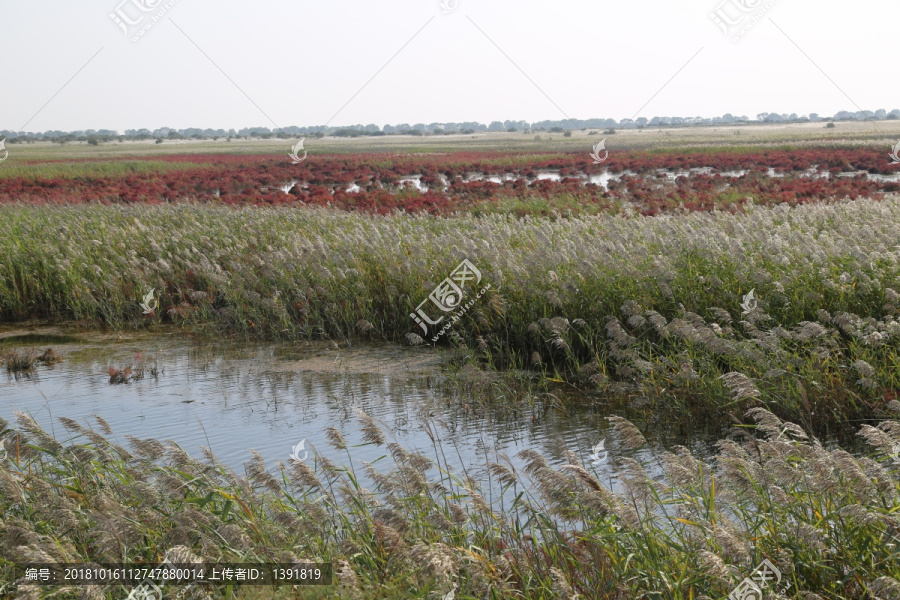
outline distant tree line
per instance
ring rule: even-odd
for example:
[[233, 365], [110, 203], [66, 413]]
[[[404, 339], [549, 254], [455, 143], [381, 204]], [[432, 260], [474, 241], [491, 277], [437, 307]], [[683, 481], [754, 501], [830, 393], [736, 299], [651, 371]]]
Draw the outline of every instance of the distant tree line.
[[889, 111], [880, 109], [875, 111], [841, 111], [830, 117], [822, 117], [816, 113], [800, 116], [796, 114], [760, 113], [753, 120], [747, 116], [735, 116], [729, 113], [719, 117], [660, 117], [616, 120], [608, 118], [549, 120], [530, 123], [526, 121], [494, 121], [487, 125], [477, 122], [414, 124], [405, 123], [380, 127], [375, 124], [334, 127], [328, 126], [288, 127], [274, 130], [266, 127], [253, 127], [236, 130], [188, 128], [128, 129], [122, 133], [112, 130], [95, 130], [31, 132], [0, 130], [0, 139], [6, 138], [8, 143], [24, 143], [45, 140], [61, 143], [72, 142], [86, 142], [93, 145], [110, 142], [153, 140], [160, 144], [168, 140], [197, 139], [201, 140], [236, 139], [293, 139], [299, 137], [350, 137], [396, 135], [434, 135], [473, 134], [477, 132], [543, 132], [560, 133], [576, 130], [599, 129], [614, 133], [615, 128], [630, 129], [681, 127], [725, 124], [784, 123], [883, 120], [900, 120], [900, 108]]

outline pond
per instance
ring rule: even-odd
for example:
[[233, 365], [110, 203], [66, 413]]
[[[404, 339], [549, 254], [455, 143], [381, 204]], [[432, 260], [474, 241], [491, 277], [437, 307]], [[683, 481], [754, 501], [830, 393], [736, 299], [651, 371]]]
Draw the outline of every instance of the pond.
[[[217, 342], [195, 339], [173, 330], [154, 333], [67, 333], [55, 328], [28, 331], [0, 328], [0, 353], [13, 348], [41, 351], [51, 347], [65, 360], [53, 366], [37, 366], [29, 376], [0, 375], [0, 416], [14, 424], [15, 411], [29, 413], [61, 442], [70, 437], [57, 418], [66, 416], [98, 430], [93, 414], [107, 420], [118, 444], [128, 447], [126, 436], [172, 440], [196, 458], [202, 457], [200, 446], [210, 447], [220, 460], [240, 473], [254, 448], [273, 472], [279, 460], [287, 463], [295, 447], [303, 443], [296, 456], [319, 453], [338, 463], [347, 464], [347, 454], [328, 445], [324, 429], [334, 427], [345, 435], [355, 467], [363, 460], [373, 462], [388, 453], [383, 446], [363, 445], [358, 409], [376, 418], [388, 440], [451, 465], [452, 469], [482, 482], [495, 501], [503, 494], [487, 480], [486, 464], [505, 454], [518, 470], [524, 464], [514, 456], [523, 449], [536, 449], [552, 464], [565, 464], [567, 450], [583, 457], [584, 463], [615, 489], [615, 461], [605, 459], [616, 451], [607, 431], [607, 411], [589, 398], [568, 397], [563, 408], [533, 407], [529, 402], [502, 400], [487, 404], [462, 389], [457, 378], [446, 377], [442, 354], [433, 349], [385, 344], [335, 344], [331, 342], [255, 343]], [[655, 435], [650, 432], [648, 448], [635, 455], [656, 477], [661, 474], [654, 456], [675, 444], [685, 444], [700, 456], [711, 456], [713, 437], [703, 432]], [[142, 380], [111, 384], [109, 368], [121, 369], [144, 362], [144, 376]], [[603, 440], [606, 447], [595, 455], [605, 460], [592, 466], [592, 448]]]

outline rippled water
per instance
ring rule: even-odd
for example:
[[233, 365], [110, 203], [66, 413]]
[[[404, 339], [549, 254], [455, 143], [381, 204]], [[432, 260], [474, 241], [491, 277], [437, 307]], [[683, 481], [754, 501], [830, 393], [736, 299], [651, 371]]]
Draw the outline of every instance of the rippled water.
[[[70, 439], [57, 417], [69, 417], [98, 429], [92, 415], [100, 415], [111, 425], [116, 440], [127, 447], [126, 435], [174, 441], [191, 454], [200, 457], [200, 446], [209, 446], [219, 458], [240, 472], [254, 448], [273, 470], [277, 461], [288, 461], [293, 447], [305, 440], [302, 454], [315, 451], [345, 465], [349, 457], [327, 445], [324, 428], [335, 427], [346, 437], [353, 462], [375, 461], [387, 453], [383, 446], [363, 445], [357, 408], [377, 418], [389, 440], [450, 464], [455, 471], [486, 482], [485, 464], [506, 454], [518, 469], [522, 464], [514, 455], [527, 447], [540, 451], [550, 463], [563, 464], [567, 449], [580, 455], [589, 467], [592, 446], [607, 438], [607, 412], [586, 400], [570, 399], [566, 409], [534, 409], [527, 403], [500, 400], [490, 409], [448, 383], [442, 374], [440, 355], [431, 349], [369, 344], [337, 347], [331, 343], [282, 343], [248, 344], [199, 342], [175, 332], [156, 334], [64, 334], [54, 330], [28, 334], [0, 329], [0, 351], [12, 348], [53, 349], [66, 360], [54, 366], [38, 366], [31, 377], [0, 376], [0, 416], [13, 423], [15, 411], [27, 412], [61, 441]], [[708, 435], [655, 439], [635, 457], [651, 463], [662, 447], [681, 442], [704, 456], [711, 450]], [[122, 368], [134, 363], [139, 354], [147, 368], [155, 364], [159, 374], [126, 384], [110, 384], [109, 367]], [[613, 460], [591, 467], [615, 487]], [[614, 444], [607, 442], [605, 450], [614, 451]]]

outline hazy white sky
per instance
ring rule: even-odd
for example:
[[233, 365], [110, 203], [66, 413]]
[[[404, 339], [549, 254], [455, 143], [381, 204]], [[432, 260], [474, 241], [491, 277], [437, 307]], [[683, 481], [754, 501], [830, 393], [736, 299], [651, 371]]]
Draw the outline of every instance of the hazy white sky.
[[[900, 2], [879, 0], [854, 4], [829, 0], [599, 0], [445, 0], [454, 9], [444, 15], [439, 0], [256, 0], [249, 2], [227, 0], [0, 0], [0, 81], [0, 129], [28, 131], [176, 127], [223, 128], [435, 122], [624, 117], [750, 115], [767, 112], [831, 115], [840, 110], [899, 108], [896, 23], [900, 22]], [[709, 17], [718, 7], [720, 16], [733, 22], [732, 37], [755, 17], [758, 21], [735, 42]], [[109, 15], [117, 12], [134, 23], [127, 34]], [[168, 5], [172, 6], [135, 42], [130, 40]]]

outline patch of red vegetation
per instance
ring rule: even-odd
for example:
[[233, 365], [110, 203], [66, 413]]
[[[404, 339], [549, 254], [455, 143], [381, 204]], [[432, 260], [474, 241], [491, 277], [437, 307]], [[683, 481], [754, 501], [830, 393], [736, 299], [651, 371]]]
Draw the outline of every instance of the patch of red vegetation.
[[[651, 215], [673, 209], [698, 210], [724, 209], [739, 210], [749, 196], [758, 204], [786, 203], [797, 204], [831, 198], [877, 197], [884, 192], [900, 191], [899, 182], [868, 179], [864, 174], [853, 177], [836, 177], [841, 173], [862, 172], [885, 175], [900, 173], [900, 165], [892, 165], [884, 152], [873, 148], [808, 148], [795, 150], [672, 152], [612, 152], [608, 161], [596, 166], [587, 152], [531, 155], [493, 152], [467, 152], [447, 154], [393, 154], [315, 155], [296, 166], [287, 157], [189, 154], [148, 157], [144, 160], [204, 164], [198, 167], [164, 173], [139, 173], [110, 177], [41, 178], [25, 177], [0, 179], [0, 203], [20, 202], [38, 204], [121, 203], [164, 203], [188, 200], [224, 205], [329, 206], [343, 210], [387, 213], [395, 210], [441, 214], [478, 207], [503, 198], [547, 198], [568, 195], [570, 204], [608, 208], [617, 203], [634, 205], [642, 214]], [[661, 168], [673, 172], [703, 167], [713, 168], [713, 174], [691, 173], [672, 180], [655, 175]], [[608, 189], [584, 182], [586, 177], [607, 171], [620, 177], [609, 182]], [[398, 185], [401, 179], [416, 175], [428, 191]], [[828, 178], [801, 177], [798, 173], [812, 168], [833, 174]], [[561, 180], [533, 179], [539, 172], [557, 172]], [[740, 178], [714, 174], [731, 171], [747, 171]], [[298, 181], [288, 194], [280, 189]], [[483, 175], [485, 180], [469, 180], [472, 174]], [[486, 180], [492, 176], [502, 178], [502, 184]], [[784, 177], [768, 177], [769, 168]], [[352, 185], [360, 187], [358, 192], [346, 191]]]

